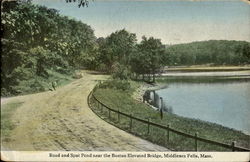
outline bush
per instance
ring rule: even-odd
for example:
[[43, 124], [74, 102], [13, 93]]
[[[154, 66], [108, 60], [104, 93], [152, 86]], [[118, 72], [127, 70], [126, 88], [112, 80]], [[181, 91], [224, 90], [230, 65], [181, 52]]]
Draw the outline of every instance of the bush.
[[112, 77], [115, 79], [117, 79], [126, 80], [130, 78], [130, 74], [129, 69], [125, 66], [118, 63], [116, 63], [113, 67], [112, 73]]
[[74, 73], [72, 77], [72, 78], [77, 79], [79, 79], [83, 77], [84, 76], [80, 73]]
[[38, 92], [45, 91], [48, 86], [48, 84], [47, 84], [45, 79], [39, 78], [32, 78], [34, 79], [24, 80], [21, 81], [17, 84], [19, 85], [13, 86], [11, 87], [12, 93], [12, 94], [16, 95], [32, 93]]
[[101, 64], [97, 65], [95, 70], [103, 72], [107, 72], [108, 71], [108, 67], [103, 63], [99, 63]]
[[130, 90], [131, 88], [130, 82], [126, 80], [121, 80], [113, 79], [115, 80], [110, 80], [106, 81], [98, 86], [101, 88], [105, 88], [104, 89], [108, 88], [113, 89], [121, 90], [125, 91], [126, 90]]
[[5, 88], [1, 88], [1, 96], [10, 96], [12, 94]]

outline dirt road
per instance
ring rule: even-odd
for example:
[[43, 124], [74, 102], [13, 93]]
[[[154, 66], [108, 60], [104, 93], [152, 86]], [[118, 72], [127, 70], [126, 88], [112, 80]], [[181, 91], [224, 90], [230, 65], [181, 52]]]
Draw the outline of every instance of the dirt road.
[[[17, 126], [11, 134], [11, 141], [2, 144], [7, 150], [24, 151], [30, 151], [34, 150], [39, 151], [60, 151], [66, 150], [77, 151], [88, 150], [103, 151], [101, 150], [110, 151], [162, 151], [167, 149], [138, 138], [123, 131], [105, 122], [96, 116], [90, 109], [87, 104], [87, 96], [93, 88], [97, 80], [103, 79], [106, 77], [102, 75], [94, 75], [85, 73], [83, 77], [63, 87], [59, 88], [55, 91], [52, 91], [7, 99], [8, 102], [25, 102], [16, 111], [12, 119]], [[3, 104], [7, 104], [6, 100]]]

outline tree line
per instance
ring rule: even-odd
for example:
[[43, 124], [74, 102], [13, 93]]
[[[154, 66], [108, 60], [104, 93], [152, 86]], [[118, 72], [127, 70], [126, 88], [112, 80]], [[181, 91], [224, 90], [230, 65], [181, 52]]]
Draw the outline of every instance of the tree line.
[[105, 38], [96, 38], [93, 30], [90, 26], [78, 21], [59, 14], [57, 10], [35, 5], [28, 1], [5, 1], [2, 5], [2, 14], [1, 29], [3, 33], [1, 40], [2, 48], [1, 83], [1, 95], [14, 95], [22, 93], [27, 93], [39, 91], [44, 91], [49, 81], [71, 74], [73, 70], [82, 68], [96, 70], [112, 74], [113, 78], [118, 78], [124, 80], [141, 76], [145, 81], [147, 76], [148, 80], [154, 82], [155, 76], [164, 66], [175, 65], [186, 65], [212, 63], [219, 64], [244, 64], [249, 63], [249, 42], [237, 41], [209, 41], [169, 46], [162, 44], [161, 40], [156, 38], [143, 36], [139, 44], [135, 33], [128, 32], [124, 29], [114, 32]]
[[250, 43], [245, 41], [237, 41], [217, 40], [211, 40], [209, 41], [195, 42], [184, 44], [173, 45], [167, 48], [166, 51], [166, 62], [170, 65], [196, 65], [203, 64], [226, 65], [238, 65], [249, 64], [250, 62]]

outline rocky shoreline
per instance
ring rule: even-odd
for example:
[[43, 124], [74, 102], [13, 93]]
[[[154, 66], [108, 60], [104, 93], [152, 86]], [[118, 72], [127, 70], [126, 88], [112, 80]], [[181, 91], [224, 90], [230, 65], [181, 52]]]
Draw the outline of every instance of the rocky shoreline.
[[[140, 102], [143, 102], [143, 97], [144, 93], [148, 90], [157, 90], [162, 89], [168, 87], [166, 86], [168, 85], [159, 83], [155, 84], [150, 84], [143, 82], [142, 84], [141, 82], [139, 88], [136, 89], [132, 96], [134, 99]], [[147, 103], [145, 103], [151, 106], [153, 106]]]

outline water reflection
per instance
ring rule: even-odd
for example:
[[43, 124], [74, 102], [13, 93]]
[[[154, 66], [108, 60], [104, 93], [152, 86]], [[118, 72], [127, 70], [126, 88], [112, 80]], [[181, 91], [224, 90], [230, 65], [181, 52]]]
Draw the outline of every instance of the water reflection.
[[163, 112], [173, 113], [173, 109], [172, 106], [165, 104], [167, 103], [163, 100], [164, 99], [157, 94], [155, 90], [148, 90], [144, 93], [143, 100], [143, 101], [148, 103], [152, 106], [153, 106], [154, 109], [160, 111], [162, 109]]
[[250, 135], [250, 122], [249, 118], [250, 114], [250, 82], [229, 82], [223, 83], [219, 83], [170, 83], [168, 88], [159, 90], [157, 92], [158, 95], [163, 98], [164, 102], [168, 105], [172, 107], [174, 113], [182, 116], [187, 117], [199, 119], [223, 125], [224, 126], [240, 130]]

